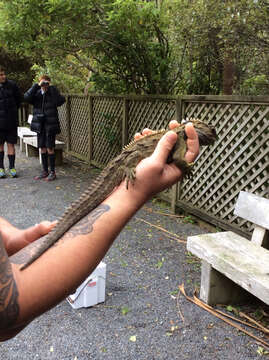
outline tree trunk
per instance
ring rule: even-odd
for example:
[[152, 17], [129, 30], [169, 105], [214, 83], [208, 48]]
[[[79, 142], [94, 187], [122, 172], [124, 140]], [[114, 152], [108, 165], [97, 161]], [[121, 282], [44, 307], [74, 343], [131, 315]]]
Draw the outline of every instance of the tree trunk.
[[224, 60], [223, 69], [223, 94], [226, 95], [232, 95], [233, 93], [234, 80], [235, 72], [235, 67], [232, 58], [228, 53]]

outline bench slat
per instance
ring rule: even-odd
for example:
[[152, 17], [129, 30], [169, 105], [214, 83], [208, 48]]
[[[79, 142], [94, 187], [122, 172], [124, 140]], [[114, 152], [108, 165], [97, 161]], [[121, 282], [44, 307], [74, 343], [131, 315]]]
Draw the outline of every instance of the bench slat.
[[[37, 148], [37, 136], [31, 136], [33, 137], [28, 137], [23, 139], [23, 142], [26, 144], [28, 144], [32, 146]], [[65, 143], [58, 140], [55, 140], [55, 149], [63, 149], [65, 145]]]
[[23, 138], [25, 136], [36, 136], [36, 133], [30, 130], [29, 128], [25, 127], [18, 127], [18, 137]]
[[264, 198], [251, 193], [249, 193], [244, 191], [240, 191], [238, 199], [235, 206], [234, 214], [243, 218], [266, 229], [269, 229], [269, 199]]
[[219, 232], [221, 233], [205, 234], [188, 237], [187, 245], [187, 249], [195, 255], [203, 260], [207, 261], [215, 269], [269, 305], [269, 251], [259, 246], [232, 232]]

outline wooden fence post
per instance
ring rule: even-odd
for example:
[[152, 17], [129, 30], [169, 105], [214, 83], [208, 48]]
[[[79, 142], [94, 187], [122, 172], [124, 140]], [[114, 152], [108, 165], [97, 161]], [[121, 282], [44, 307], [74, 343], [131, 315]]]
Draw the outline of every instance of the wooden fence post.
[[89, 114], [88, 119], [88, 145], [89, 153], [88, 160], [90, 164], [93, 158], [93, 96], [90, 95], [88, 98], [88, 110]]
[[177, 98], [175, 103], [176, 109], [176, 119], [180, 124], [183, 118], [182, 109], [182, 98], [180, 97], [178, 99]]
[[122, 147], [126, 145], [128, 142], [128, 133], [129, 115], [129, 100], [128, 98], [124, 98], [123, 105], [123, 109], [122, 126]]
[[67, 131], [66, 135], [66, 139], [67, 145], [66, 143], [67, 149], [67, 151], [71, 151], [71, 132], [70, 115], [70, 97], [68, 94], [66, 97], [66, 127]]

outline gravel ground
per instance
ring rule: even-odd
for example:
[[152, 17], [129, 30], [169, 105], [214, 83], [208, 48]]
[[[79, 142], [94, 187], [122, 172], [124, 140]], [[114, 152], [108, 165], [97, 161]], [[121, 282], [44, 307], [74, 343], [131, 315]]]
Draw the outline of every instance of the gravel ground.
[[[162, 215], [170, 210], [162, 203], [153, 200], [138, 212], [120, 234], [104, 259], [107, 265], [106, 296], [105, 302], [90, 308], [73, 309], [66, 300], [45, 314], [35, 320], [15, 338], [0, 344], [0, 359], [45, 359], [70, 360], [103, 359], [116, 360], [137, 359], [141, 360], [166, 359], [198, 359], [241, 360], [266, 358], [266, 354], [255, 340], [247, 336], [193, 304], [178, 293], [178, 286], [184, 282], [187, 294], [192, 295], [200, 280], [200, 261], [186, 252], [186, 244], [149, 224], [153, 224], [163, 228], [183, 239], [190, 235], [209, 232], [195, 224], [185, 223], [183, 218]], [[20, 228], [26, 228], [45, 219], [52, 220], [61, 215], [66, 206], [88, 187], [98, 171], [72, 159], [65, 159], [63, 166], [57, 168], [57, 181], [49, 183], [33, 181], [33, 176], [40, 171], [38, 158], [27, 158], [17, 148], [17, 169], [20, 176], [16, 179], [1, 179], [0, 189], [1, 197], [1, 215]], [[183, 323], [180, 313], [185, 318]]]

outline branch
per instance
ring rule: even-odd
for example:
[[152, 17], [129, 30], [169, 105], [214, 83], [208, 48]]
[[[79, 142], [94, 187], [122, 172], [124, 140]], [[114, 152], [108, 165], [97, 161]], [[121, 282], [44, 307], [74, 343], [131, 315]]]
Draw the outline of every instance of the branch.
[[97, 73], [97, 71], [82, 59], [77, 53], [73, 53], [72, 55], [88, 70], [94, 73]]

